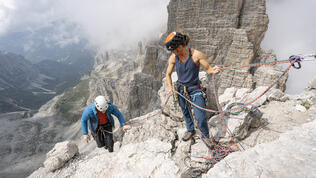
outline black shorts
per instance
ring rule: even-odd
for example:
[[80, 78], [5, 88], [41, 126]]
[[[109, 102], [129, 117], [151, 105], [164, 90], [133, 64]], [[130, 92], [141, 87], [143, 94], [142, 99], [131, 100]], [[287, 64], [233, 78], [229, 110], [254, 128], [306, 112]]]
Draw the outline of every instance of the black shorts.
[[114, 144], [112, 130], [112, 126], [108, 121], [108, 123], [104, 125], [100, 125], [97, 130], [97, 132], [91, 134], [96, 142], [98, 148], [105, 147], [107, 147], [111, 153], [112, 150], [113, 152], [113, 146]]

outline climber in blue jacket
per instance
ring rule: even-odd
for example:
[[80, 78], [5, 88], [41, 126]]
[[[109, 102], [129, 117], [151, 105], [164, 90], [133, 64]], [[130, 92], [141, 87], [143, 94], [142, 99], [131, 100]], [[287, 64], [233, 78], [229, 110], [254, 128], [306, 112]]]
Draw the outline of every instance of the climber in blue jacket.
[[114, 143], [113, 138], [112, 127], [114, 126], [114, 122], [112, 114], [117, 117], [119, 121], [123, 131], [130, 129], [131, 127], [130, 125], [126, 125], [126, 123], [123, 116], [119, 110], [115, 105], [110, 102], [106, 100], [104, 96], [97, 96], [94, 103], [86, 107], [82, 115], [81, 120], [81, 126], [84, 140], [89, 141], [90, 137], [88, 133], [87, 125], [89, 125], [90, 130], [93, 137], [96, 142], [98, 148], [104, 147], [104, 148], [109, 150], [109, 152], [113, 152], [113, 147]]

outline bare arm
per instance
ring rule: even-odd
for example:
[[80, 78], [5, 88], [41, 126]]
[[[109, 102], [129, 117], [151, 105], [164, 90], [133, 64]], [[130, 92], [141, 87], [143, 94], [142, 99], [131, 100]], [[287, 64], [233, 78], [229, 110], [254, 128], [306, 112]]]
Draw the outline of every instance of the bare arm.
[[173, 91], [172, 82], [172, 80], [171, 75], [174, 68], [175, 62], [175, 56], [176, 55], [172, 54], [169, 59], [168, 64], [168, 65], [166, 73], [166, 80], [168, 87], [170, 91]]
[[[208, 74], [215, 74], [220, 72], [219, 66], [218, 68], [217, 66], [211, 67], [210, 65], [207, 61], [205, 56], [202, 52], [198, 51], [196, 51], [196, 54], [195, 54], [199, 62], [203, 67]], [[212, 57], [213, 59], [213, 56]]]

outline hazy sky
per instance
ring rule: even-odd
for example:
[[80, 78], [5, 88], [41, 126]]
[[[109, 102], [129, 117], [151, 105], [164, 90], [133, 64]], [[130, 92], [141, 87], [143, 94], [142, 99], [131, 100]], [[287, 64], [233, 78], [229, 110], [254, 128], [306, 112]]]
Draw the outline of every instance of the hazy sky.
[[[165, 28], [167, 21], [167, 5], [170, 0], [85, 0], [81, 1], [75, 0], [0, 0], [0, 35], [4, 35], [9, 31], [14, 31], [27, 30], [32, 31], [45, 26], [53, 26], [52, 22], [62, 19], [64, 23], [75, 24], [78, 26], [75, 32], [74, 36], [80, 36], [89, 40], [94, 46], [101, 48], [114, 48], [123, 45], [136, 44], [141, 39], [159, 34], [162, 28]], [[60, 32], [62, 37], [63, 31]]]
[[[121, 47], [124, 45], [135, 45], [141, 39], [159, 35], [160, 32], [166, 28], [167, 18], [167, 5], [170, 0], [84, 0], [80, 1], [76, 0], [0, 0], [0, 35], [5, 35], [7, 32], [28, 30], [33, 31], [44, 26], [54, 28], [54, 22], [61, 20], [66, 25], [58, 27], [58, 33], [53, 36], [47, 38], [60, 41], [61, 45], [78, 41], [78, 38], [85, 38], [96, 47], [101, 49]], [[276, 53], [278, 58], [283, 59], [287, 58], [293, 54], [301, 54], [316, 53], [316, 13], [315, 15], [316, 0], [267, 0], [267, 12], [270, 20], [269, 27], [262, 44], [263, 49], [273, 49]], [[292, 93], [302, 90], [310, 79], [316, 75], [316, 62], [305, 62], [301, 70], [291, 70], [287, 92]], [[77, 28], [70, 32], [68, 27], [74, 24]]]
[[[316, 0], [267, 0], [267, 13], [269, 16], [269, 27], [261, 46], [265, 49], [273, 49], [279, 59], [285, 59], [294, 54], [316, 54], [316, 15], [315, 10], [316, 4]], [[287, 93], [300, 93], [305, 88], [307, 84], [316, 74], [316, 60], [312, 62], [302, 62], [302, 69], [298, 70], [294, 69], [290, 70], [290, 74], [287, 86]]]

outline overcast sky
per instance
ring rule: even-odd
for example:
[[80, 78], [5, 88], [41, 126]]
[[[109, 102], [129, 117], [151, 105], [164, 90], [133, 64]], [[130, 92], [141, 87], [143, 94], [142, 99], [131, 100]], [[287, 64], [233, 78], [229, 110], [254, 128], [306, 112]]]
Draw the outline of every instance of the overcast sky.
[[[65, 43], [77, 42], [79, 37], [85, 38], [96, 47], [103, 49], [121, 47], [124, 45], [135, 45], [141, 39], [154, 36], [165, 30], [167, 21], [167, 5], [170, 0], [85, 0], [81, 1], [75, 0], [0, 0], [0, 35], [4, 35], [8, 32], [23, 30], [33, 31], [44, 26], [54, 28], [53, 22], [57, 20], [62, 20], [66, 27], [70, 24], [74, 24], [78, 27], [73, 32], [73, 39], [63, 39]], [[269, 27], [262, 44], [263, 49], [272, 49], [276, 52], [278, 59], [285, 59], [294, 54], [301, 54], [316, 53], [316, 15], [315, 10], [316, 4], [316, 0], [267, 0], [267, 12], [270, 20]], [[298, 91], [302, 89], [312, 77], [316, 75], [316, 62], [304, 63], [301, 70], [291, 70], [289, 81], [289, 88], [288, 92], [293, 93], [292, 88]], [[58, 34], [52, 37], [60, 41], [64, 38], [69, 38], [69, 28], [58, 27]]]
[[52, 22], [58, 20], [62, 20], [66, 23], [75, 23], [78, 27], [74, 36], [78, 35], [89, 40], [94, 46], [101, 48], [115, 48], [123, 45], [136, 44], [141, 39], [155, 35], [158, 36], [160, 31], [166, 26], [167, 20], [167, 5], [170, 0], [86, 0], [82, 1], [74, 0], [0, 0], [0, 35], [4, 35], [8, 32], [13, 31], [22, 31], [26, 29], [30, 31], [35, 30], [44, 26], [52, 26]]
[[[315, 11], [316, 5], [316, 0], [267, 0], [267, 13], [269, 16], [269, 27], [261, 46], [265, 49], [273, 49], [279, 59], [285, 59], [294, 54], [316, 54], [316, 15]], [[316, 74], [316, 61], [311, 62], [303, 62], [301, 70], [291, 69], [289, 79], [287, 85], [287, 93], [300, 93], [305, 88], [307, 84]]]

